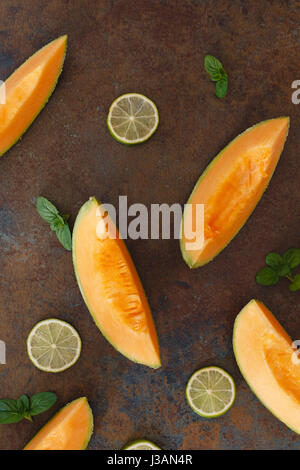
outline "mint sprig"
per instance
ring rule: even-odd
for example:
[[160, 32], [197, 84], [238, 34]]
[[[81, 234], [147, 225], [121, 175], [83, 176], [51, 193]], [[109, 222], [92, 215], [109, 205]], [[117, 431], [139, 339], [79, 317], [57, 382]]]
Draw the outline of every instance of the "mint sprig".
[[50, 226], [50, 229], [56, 233], [58, 239], [63, 246], [66, 250], [71, 251], [72, 247], [72, 239], [70, 230], [67, 220], [68, 222], [69, 215], [64, 215], [60, 214], [58, 210], [49, 200], [41, 196], [37, 198], [36, 208], [39, 214], [45, 222], [46, 221]]
[[46, 411], [52, 407], [56, 401], [57, 397], [55, 393], [49, 392], [43, 392], [33, 396], [30, 398], [26, 395], [21, 395], [17, 400], [11, 399], [4, 399], [0, 400], [0, 424], [6, 424], [17, 423], [24, 419], [24, 418], [32, 422], [32, 416], [40, 414]]
[[204, 59], [204, 67], [207, 73], [209, 74], [211, 81], [216, 82], [216, 95], [218, 98], [222, 98], [226, 95], [228, 87], [228, 76], [224, 69], [221, 62], [215, 57], [211, 55], [206, 55]]
[[265, 286], [269, 286], [277, 284], [281, 276], [287, 278], [290, 282], [289, 288], [291, 292], [295, 291], [300, 290], [300, 274], [293, 275], [293, 271], [300, 265], [300, 249], [296, 248], [290, 248], [281, 256], [280, 254], [273, 252], [269, 253], [266, 257], [266, 262], [267, 266], [259, 271], [256, 276], [256, 280], [258, 284]]

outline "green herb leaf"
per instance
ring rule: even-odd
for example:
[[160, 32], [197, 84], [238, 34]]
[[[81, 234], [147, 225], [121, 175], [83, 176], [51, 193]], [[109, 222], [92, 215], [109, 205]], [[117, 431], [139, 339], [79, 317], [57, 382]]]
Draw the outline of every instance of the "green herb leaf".
[[59, 215], [59, 213], [55, 206], [47, 199], [41, 196], [37, 198], [37, 200], [36, 207], [39, 214], [46, 222], [51, 223], [56, 220], [57, 216]]
[[219, 98], [224, 98], [227, 92], [228, 86], [228, 80], [227, 76], [225, 76], [216, 82], [216, 96]]
[[69, 215], [61, 215], [54, 205], [47, 199], [41, 196], [37, 198], [37, 202], [36, 206], [38, 212], [43, 219], [50, 224], [50, 229], [56, 232], [57, 237], [66, 250], [71, 251], [72, 247], [72, 239], [70, 230], [67, 222], [69, 218]]
[[256, 276], [256, 280], [258, 284], [265, 286], [269, 286], [274, 285], [278, 282], [279, 278], [279, 277], [275, 271], [271, 268], [270, 267], [266, 267], [259, 271]]
[[277, 269], [281, 267], [283, 263], [283, 259], [282, 256], [277, 253], [273, 252], [270, 252], [266, 257], [266, 264], [271, 267], [275, 269]]
[[45, 392], [37, 394], [30, 399], [25, 395], [21, 395], [17, 400], [10, 399], [6, 399], [0, 400], [0, 424], [18, 423], [24, 418], [32, 422], [32, 416], [34, 416], [48, 410], [56, 401], [57, 397], [54, 393], [50, 392]]
[[3, 424], [7, 424], [16, 423], [22, 420], [24, 416], [24, 414], [19, 412], [16, 400], [8, 399], [4, 399], [0, 400], [0, 423]]
[[72, 249], [72, 239], [70, 230], [68, 224], [64, 224], [64, 226], [57, 229], [56, 232], [57, 237], [63, 246], [66, 250], [71, 251]]
[[262, 285], [268, 286], [273, 285], [277, 283], [280, 277], [286, 277], [291, 283], [289, 286], [290, 291], [295, 291], [300, 290], [300, 273], [294, 276], [292, 272], [293, 269], [300, 265], [300, 249], [296, 248], [290, 248], [281, 256], [280, 254], [273, 252], [269, 253], [266, 257], [266, 263], [268, 266], [257, 273], [256, 278], [257, 282]]
[[206, 55], [204, 59], [204, 67], [206, 71], [210, 76], [210, 79], [214, 82], [216, 82], [216, 95], [218, 98], [222, 98], [226, 95], [228, 87], [228, 77], [221, 63], [218, 59], [211, 55]]
[[291, 271], [289, 267], [285, 262], [281, 267], [277, 269], [277, 274], [281, 277], [286, 277], [290, 275], [291, 273]]
[[37, 394], [30, 398], [30, 407], [29, 411], [31, 416], [34, 416], [44, 412], [51, 408], [55, 403], [57, 400], [57, 395], [51, 392], [43, 392], [38, 394]]
[[210, 80], [214, 82], [218, 82], [220, 80], [224, 77], [224, 76], [225, 75], [220, 72], [216, 73], [210, 75]]
[[57, 215], [57, 217], [54, 221], [50, 223], [50, 229], [56, 232], [57, 230], [65, 225], [65, 222], [63, 218], [59, 215]]
[[294, 278], [293, 282], [289, 285], [290, 292], [291, 291], [296, 291], [300, 289], [300, 274], [297, 274]]
[[223, 69], [223, 67], [220, 61], [215, 57], [211, 55], [206, 55], [204, 59], [204, 67], [207, 73], [212, 76], [220, 74], [220, 73]]
[[29, 411], [29, 407], [30, 407], [29, 403], [29, 399], [26, 395], [22, 395], [18, 398], [17, 403], [17, 407], [19, 411], [20, 414], [24, 414]]
[[266, 257], [266, 264], [272, 268], [277, 274], [279, 276], [283, 277], [290, 274], [291, 273], [290, 269], [288, 265], [284, 260], [282, 256], [277, 253], [274, 252], [270, 252]]
[[300, 249], [294, 248], [290, 248], [283, 254], [283, 258], [285, 262], [289, 267], [291, 270], [294, 269], [300, 265]]

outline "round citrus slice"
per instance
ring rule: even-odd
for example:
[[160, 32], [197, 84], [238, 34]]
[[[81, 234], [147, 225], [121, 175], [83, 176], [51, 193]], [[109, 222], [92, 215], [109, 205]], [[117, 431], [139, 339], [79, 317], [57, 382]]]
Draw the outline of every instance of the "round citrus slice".
[[146, 440], [139, 440], [132, 442], [125, 446], [123, 450], [161, 450], [160, 448], [150, 441]]
[[211, 418], [220, 416], [226, 412], [233, 404], [235, 397], [235, 385], [231, 376], [221, 368], [217, 367], [206, 367], [195, 372], [189, 380], [186, 389], [186, 398], [188, 403], [195, 412], [200, 415], [207, 418]]
[[72, 366], [79, 358], [81, 350], [81, 340], [76, 330], [70, 324], [58, 319], [48, 319], [37, 323], [29, 334], [27, 341], [27, 350], [30, 359], [35, 366], [41, 370], [48, 372], [60, 372], [65, 370]]
[[131, 145], [144, 142], [150, 138], [157, 128], [159, 121], [159, 116], [158, 111], [154, 103], [146, 97], [140, 94], [133, 93], [129, 93], [120, 96], [113, 102], [109, 110], [107, 121], [108, 128], [113, 137], [119, 142], [124, 144]]

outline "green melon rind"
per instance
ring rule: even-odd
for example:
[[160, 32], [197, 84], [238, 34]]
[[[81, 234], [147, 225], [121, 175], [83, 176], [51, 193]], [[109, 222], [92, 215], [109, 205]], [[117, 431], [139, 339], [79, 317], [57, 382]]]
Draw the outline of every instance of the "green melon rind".
[[132, 450], [131, 447], [137, 444], [141, 444], [146, 442], [147, 443], [151, 444], [152, 447], [153, 445], [153, 450], [163, 450], [160, 448], [155, 444], [151, 441], [144, 439], [140, 439], [133, 441], [129, 442], [126, 446], [124, 446], [122, 450]]
[[[159, 113], [157, 107], [153, 101], [148, 98], [144, 95], [139, 93], [135, 93], [131, 92], [132, 93], [126, 93], [120, 96], [114, 100], [109, 109], [109, 110], [106, 121], [108, 129], [111, 135], [114, 139], [116, 141], [119, 143], [130, 147], [133, 146], [147, 142], [153, 135], [156, 131], [158, 127], [159, 123]], [[128, 96], [126, 95], [131, 95], [133, 94], [137, 94], [150, 101], [156, 111], [157, 115], [157, 121], [156, 125], [151, 132], [147, 138], [143, 140], [135, 142], [128, 142], [124, 141], [116, 134], [115, 134], [111, 128], [109, 121], [109, 117], [111, 109], [116, 101], [123, 97]]]
[[126, 357], [133, 362], [145, 365], [155, 369], [161, 368], [161, 363], [155, 364], [146, 364], [138, 361], [120, 348], [111, 340], [108, 334], [104, 332], [100, 324], [97, 320], [92, 311], [90, 307], [81, 285], [80, 279], [77, 273], [76, 264], [76, 232], [77, 228], [81, 222], [81, 218], [85, 215], [85, 212], [89, 210], [90, 206], [94, 204], [101, 205], [101, 203], [94, 197], [90, 197], [88, 201], [81, 207], [78, 214], [74, 225], [72, 239], [72, 255], [75, 275], [81, 294], [88, 309], [96, 325], [99, 329], [107, 341], [121, 354]]
[[38, 111], [33, 117], [29, 124], [25, 127], [22, 133], [1, 153], [0, 154], [0, 158], [19, 141], [33, 123], [37, 117], [46, 105], [48, 102], [56, 87], [57, 83], [62, 71], [66, 55], [67, 49], [67, 35], [64, 35], [52, 41], [37, 51], [24, 62], [19, 68], [15, 70], [11, 76], [12, 76], [24, 65], [29, 61], [38, 53], [42, 50], [49, 45], [62, 37], [66, 38], [65, 39], [65, 44], [64, 53], [61, 64], [56, 79], [53, 84], [52, 88], [49, 91], [49, 93], [46, 98], [40, 109]]
[[32, 439], [28, 442], [23, 450], [26, 450], [26, 447], [30, 445], [31, 443], [43, 428], [45, 426], [50, 422], [66, 408], [78, 401], [81, 400], [85, 402], [90, 416], [90, 424], [88, 432], [86, 439], [83, 444], [83, 446], [81, 450], [85, 450], [87, 447], [93, 433], [94, 425], [93, 414], [90, 406], [86, 397], [81, 397], [79, 398], [74, 400], [66, 405], [62, 408], [51, 418], [48, 421], [35, 435]]
[[86, 397], [83, 397], [83, 398], [86, 402], [86, 403], [90, 417], [90, 424], [87, 436], [85, 442], [84, 442], [82, 450], [84, 450], [87, 448], [93, 433], [94, 427], [94, 423], [92, 410], [90, 406]]
[[[233, 405], [235, 401], [236, 395], [236, 386], [234, 381], [231, 375], [223, 369], [217, 366], [209, 366], [196, 370], [189, 379], [185, 390], [185, 397], [187, 402], [194, 412], [200, 416], [207, 419], [211, 419], [216, 418], [222, 416], [228, 412]], [[206, 369], [211, 369], [212, 367], [221, 371], [231, 378], [233, 385], [233, 392], [234, 394], [232, 402], [229, 407], [219, 413], [217, 413], [213, 415], [206, 415], [200, 412], [193, 404], [189, 399], [187, 391], [189, 382], [191, 381], [195, 374], [197, 374], [200, 370], [202, 371]]]
[[[267, 122], [279, 119], [288, 119], [288, 127], [286, 135], [279, 153], [278, 161], [277, 162], [265, 188], [260, 198], [255, 206], [252, 211], [240, 227], [239, 229], [228, 242], [227, 244], [223, 246], [220, 250], [215, 253], [215, 255], [208, 260], [204, 262], [198, 262], [194, 264], [188, 253], [185, 249], [183, 244], [182, 237], [180, 237], [180, 248], [183, 258], [186, 263], [191, 269], [195, 269], [199, 267], [203, 266], [207, 264], [211, 261], [222, 251], [226, 248], [233, 239], [240, 231], [244, 226], [254, 211], [260, 201], [270, 182], [277, 166], [280, 156], [282, 152], [288, 135], [290, 122], [290, 117], [283, 116], [273, 119], [265, 120], [250, 127], [240, 134], [235, 138], [216, 155], [206, 168], [198, 180], [187, 202], [189, 204], [200, 183], [201, 183], [204, 178], [209, 170], [216, 162], [222, 155], [225, 150], [232, 144], [237, 140], [242, 137], [247, 133], [252, 131], [255, 128]], [[184, 212], [181, 223], [180, 234], [182, 234], [182, 226], [184, 223]]]
[[238, 322], [243, 312], [251, 303], [255, 302], [260, 303], [264, 305], [263, 302], [259, 301], [255, 299], [252, 299], [252, 300], [248, 302], [246, 306], [242, 309], [236, 317], [234, 324], [233, 331], [233, 341], [232, 339], [233, 346], [233, 350], [237, 364], [244, 379], [250, 389], [253, 393], [267, 410], [278, 420], [284, 424], [290, 429], [295, 432], [295, 433], [300, 434], [300, 429], [296, 429], [294, 428], [284, 421], [281, 420], [276, 414], [276, 412], [271, 409], [259, 396], [254, 389], [252, 385], [248, 382], [246, 373], [243, 369], [239, 361], [238, 355], [235, 344], [236, 343], [235, 339], [237, 334], [236, 332], [237, 330]]

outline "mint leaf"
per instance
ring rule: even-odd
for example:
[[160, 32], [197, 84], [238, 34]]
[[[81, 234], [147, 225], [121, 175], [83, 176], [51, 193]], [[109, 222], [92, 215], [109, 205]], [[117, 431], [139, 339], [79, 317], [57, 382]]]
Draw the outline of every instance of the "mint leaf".
[[19, 414], [23, 416], [24, 418], [30, 420], [28, 421], [32, 421], [31, 414], [30, 416], [29, 409], [30, 405], [29, 404], [29, 399], [26, 395], [22, 395], [18, 398], [17, 402], [17, 406], [19, 411]]
[[29, 411], [31, 416], [34, 416], [44, 412], [51, 408], [55, 403], [57, 400], [57, 395], [51, 392], [43, 392], [38, 394], [37, 394], [30, 398], [30, 407]]
[[278, 276], [283, 277], [285, 277], [291, 274], [291, 271], [289, 267], [285, 262], [281, 267], [278, 268], [276, 272], [277, 272]]
[[50, 229], [53, 231], [57, 231], [57, 229], [63, 227], [65, 223], [64, 218], [59, 215], [58, 214], [56, 218], [50, 225]]
[[204, 67], [206, 71], [210, 76], [210, 79], [214, 82], [216, 82], [216, 95], [218, 98], [222, 98], [226, 95], [228, 87], [228, 77], [220, 61], [215, 57], [211, 55], [206, 55], [204, 59]]
[[212, 76], [219, 74], [220, 74], [223, 69], [223, 67], [220, 61], [215, 57], [211, 55], [206, 55], [204, 59], [204, 67], [207, 73]]
[[48, 222], [52, 231], [56, 232], [57, 237], [65, 249], [71, 252], [72, 246], [71, 233], [67, 222], [69, 218], [69, 215], [61, 215], [55, 206], [47, 199], [41, 196], [37, 198], [37, 202], [36, 207], [39, 214], [46, 222]]
[[282, 256], [277, 253], [273, 252], [269, 253], [266, 257], [266, 261], [267, 267], [259, 271], [256, 276], [256, 280], [259, 284], [267, 286], [273, 285], [277, 283], [280, 277], [286, 277], [291, 283], [289, 286], [290, 291], [295, 291], [300, 290], [300, 273], [294, 276], [292, 272], [293, 269], [300, 265], [300, 249], [296, 248], [289, 248]]
[[51, 223], [55, 220], [59, 214], [59, 213], [55, 206], [47, 199], [41, 196], [37, 198], [36, 207], [39, 214], [46, 222]]
[[277, 269], [281, 267], [283, 263], [283, 259], [282, 256], [277, 253], [273, 252], [270, 252], [266, 257], [266, 264], [271, 267], [275, 269]]
[[265, 286], [269, 286], [274, 285], [278, 282], [279, 278], [279, 277], [275, 271], [271, 268], [270, 267], [266, 267], [259, 271], [256, 276], [256, 280], [258, 284]]
[[64, 225], [56, 230], [56, 235], [60, 242], [66, 250], [71, 251], [72, 249], [72, 239], [70, 230], [68, 224], [64, 224]]
[[297, 274], [294, 278], [293, 282], [291, 283], [289, 287], [290, 291], [296, 291], [300, 289], [300, 274]]
[[0, 400], [0, 423], [3, 424], [7, 424], [16, 423], [22, 420], [24, 416], [24, 414], [19, 412], [16, 400], [8, 399], [2, 399], [4, 400]]
[[26, 395], [22, 395], [18, 398], [17, 402], [17, 406], [20, 414], [25, 414], [29, 409], [29, 399]]
[[279, 276], [283, 277], [290, 274], [290, 272], [291, 272], [289, 267], [285, 262], [282, 256], [277, 253], [273, 252], [270, 252], [266, 257], [266, 264], [272, 268], [277, 274]]
[[228, 86], [228, 80], [227, 76], [225, 76], [216, 82], [216, 96], [219, 98], [224, 98], [227, 92]]
[[29, 419], [27, 420], [32, 421], [32, 416], [34, 416], [48, 410], [57, 401], [57, 397], [54, 393], [50, 392], [43, 392], [34, 396], [29, 399], [26, 395], [21, 395], [18, 400], [8, 399], [4, 399], [0, 400], [0, 424], [18, 423], [24, 418]]
[[225, 75], [220, 72], [216, 73], [210, 75], [210, 80], [214, 82], [218, 82], [220, 80], [224, 77], [224, 76]]
[[300, 265], [300, 249], [294, 248], [290, 248], [283, 254], [283, 258], [285, 262], [289, 267], [291, 270], [294, 269]]

